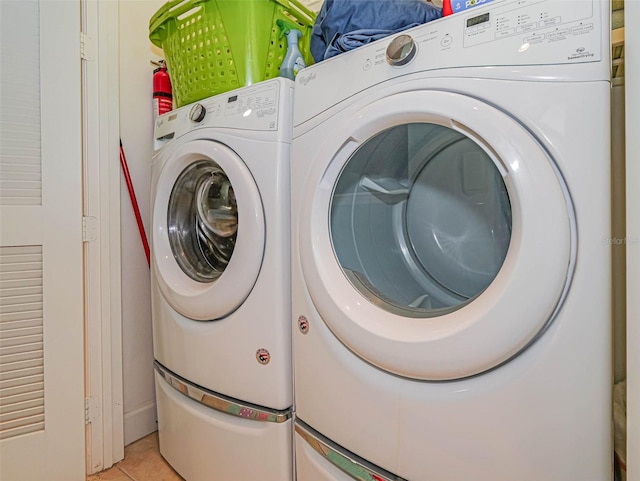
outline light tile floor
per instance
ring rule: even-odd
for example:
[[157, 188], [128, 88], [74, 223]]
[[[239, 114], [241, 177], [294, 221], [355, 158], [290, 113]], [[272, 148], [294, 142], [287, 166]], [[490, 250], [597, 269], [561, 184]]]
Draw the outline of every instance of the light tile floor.
[[124, 459], [109, 469], [88, 477], [86, 481], [185, 481], [171, 467], [162, 457], [159, 452], [158, 441], [158, 433], [155, 432], [125, 447]]

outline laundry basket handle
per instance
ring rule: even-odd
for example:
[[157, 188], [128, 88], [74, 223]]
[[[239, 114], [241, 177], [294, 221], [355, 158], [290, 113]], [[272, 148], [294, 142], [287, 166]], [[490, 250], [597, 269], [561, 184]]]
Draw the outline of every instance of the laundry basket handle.
[[164, 25], [168, 20], [173, 20], [178, 17], [203, 4], [207, 0], [171, 0], [162, 6], [151, 18], [149, 24], [149, 38], [153, 44], [161, 48], [163, 39]]
[[294, 0], [272, 0], [279, 4], [288, 10], [295, 11], [298, 16], [298, 20], [302, 21], [303, 20], [307, 22], [307, 26], [313, 26], [315, 19], [316, 15], [310, 10], [300, 3]]

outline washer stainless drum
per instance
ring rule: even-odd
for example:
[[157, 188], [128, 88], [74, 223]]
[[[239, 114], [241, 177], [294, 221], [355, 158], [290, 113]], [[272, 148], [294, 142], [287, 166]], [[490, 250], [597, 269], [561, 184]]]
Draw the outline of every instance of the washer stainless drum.
[[293, 478], [290, 300], [290, 214], [289, 191], [292, 95], [293, 81], [277, 79], [210, 98], [159, 117], [155, 127], [156, 152], [152, 164], [152, 308], [160, 452], [183, 477], [192, 481], [218, 479], [242, 481], [250, 479], [281, 481]]
[[610, 254], [604, 241], [609, 231], [609, 6], [592, 0], [527, 2], [504, 0], [494, 2], [402, 32], [402, 51], [414, 52], [412, 59], [401, 63], [384, 61], [399, 36], [387, 38], [309, 67], [297, 77], [292, 166], [292, 315], [305, 318], [305, 330], [294, 329], [297, 469], [303, 479], [327, 479], [337, 468], [343, 477], [357, 479], [362, 468], [374, 479], [439, 480], [477, 479], [539, 481], [608, 479], [611, 471], [610, 400]]

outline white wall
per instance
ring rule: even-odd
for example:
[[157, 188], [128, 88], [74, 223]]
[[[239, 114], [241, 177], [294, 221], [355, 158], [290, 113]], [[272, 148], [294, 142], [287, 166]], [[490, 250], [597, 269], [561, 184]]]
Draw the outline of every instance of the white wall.
[[[122, 305], [124, 428], [125, 446], [130, 443], [156, 430], [155, 396], [153, 382], [153, 366], [149, 270], [126, 185], [123, 179], [121, 208], [122, 220], [121, 230], [122, 252]], [[152, 83], [153, 67], [149, 60], [157, 60], [159, 52], [153, 48], [148, 39], [148, 29], [149, 19], [165, 2], [161, 0], [120, 0], [120, 133], [147, 236], [149, 236], [150, 192], [150, 168], [152, 152], [153, 119], [152, 114]]]
[[640, 19], [640, 1], [625, 1], [625, 71], [626, 103], [627, 207], [627, 289], [627, 426], [628, 430], [627, 451], [627, 481], [640, 481], [640, 241], [640, 168], [640, 136], [636, 134], [640, 129], [640, 31], [636, 22]]

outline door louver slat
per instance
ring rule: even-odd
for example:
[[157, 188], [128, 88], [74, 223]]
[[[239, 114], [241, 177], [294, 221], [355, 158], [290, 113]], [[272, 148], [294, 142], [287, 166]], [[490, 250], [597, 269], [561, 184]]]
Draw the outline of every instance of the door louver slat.
[[0, 247], [0, 439], [5, 439], [37, 431], [44, 430], [44, 363], [42, 263], [42, 246], [21, 246], [19, 247]]

